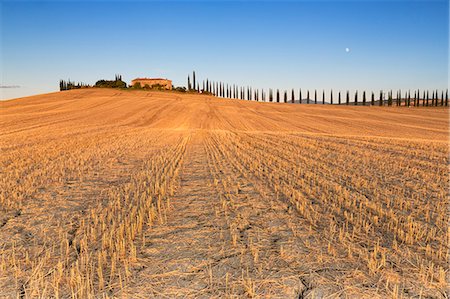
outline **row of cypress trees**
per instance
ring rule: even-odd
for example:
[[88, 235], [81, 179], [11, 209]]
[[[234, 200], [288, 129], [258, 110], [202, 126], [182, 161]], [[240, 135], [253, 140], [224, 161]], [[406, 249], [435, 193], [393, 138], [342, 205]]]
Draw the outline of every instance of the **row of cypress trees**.
[[78, 82], [76, 83], [72, 81], [68, 80], [60, 80], [59, 84], [60, 88], [60, 91], [73, 89], [77, 89], [90, 87], [91, 86], [82, 82]]
[[300, 89], [297, 97], [294, 89], [291, 90], [290, 95], [286, 89], [284, 91], [269, 89], [268, 93], [263, 89], [254, 89], [248, 86], [244, 87], [233, 84], [226, 84], [222, 82], [209, 81], [209, 79], [203, 80], [201, 83], [197, 80], [195, 70], [192, 74], [192, 83], [190, 75], [188, 78], [188, 91], [203, 93], [209, 93], [219, 97], [226, 98], [267, 102], [302, 103], [327, 104], [354, 105], [405, 106], [448, 106], [448, 90], [439, 92], [436, 90], [430, 95], [429, 91], [423, 91], [417, 90], [412, 93], [408, 91], [403, 95], [401, 90], [397, 91], [395, 99], [391, 90], [386, 93], [382, 91], [376, 96], [373, 91], [369, 96], [364, 90], [360, 100], [358, 91], [355, 91], [352, 103], [350, 100], [350, 92], [346, 90], [345, 99], [339, 90], [337, 94], [337, 98], [334, 98], [333, 90], [330, 91], [328, 102], [326, 102], [326, 94], [323, 89], [320, 102], [319, 101], [317, 90], [314, 90], [314, 97], [310, 98], [310, 91], [306, 90], [306, 99], [302, 95], [302, 90]]
[[[119, 74], [115, 74], [115, 79], [113, 80], [99, 80], [95, 83], [94, 87], [99, 87], [120, 88], [126, 88], [127, 84], [123, 81], [122, 80], [122, 76]], [[68, 80], [60, 80], [59, 85], [60, 87], [60, 91], [74, 89], [76, 89], [92, 87], [91, 85], [80, 82], [75, 83], [75, 82]]]

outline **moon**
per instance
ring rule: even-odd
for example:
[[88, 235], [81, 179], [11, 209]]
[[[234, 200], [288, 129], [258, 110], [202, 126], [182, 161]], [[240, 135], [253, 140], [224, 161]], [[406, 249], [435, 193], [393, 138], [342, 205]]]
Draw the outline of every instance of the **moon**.
[[348, 54], [350, 52], [350, 48], [346, 47], [348, 48], [345, 48], [345, 50]]

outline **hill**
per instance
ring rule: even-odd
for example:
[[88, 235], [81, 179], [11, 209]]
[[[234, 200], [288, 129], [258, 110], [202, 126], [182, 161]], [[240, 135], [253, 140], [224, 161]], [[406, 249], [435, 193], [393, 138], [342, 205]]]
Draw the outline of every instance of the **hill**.
[[101, 89], [79, 89], [0, 102], [0, 249], [0, 297], [168, 297], [245, 297], [312, 298], [327, 296], [384, 297], [440, 297], [446, 294], [446, 272], [448, 268], [448, 226], [446, 213], [448, 177], [448, 108], [367, 107], [265, 103], [220, 99], [210, 96], [178, 93]]

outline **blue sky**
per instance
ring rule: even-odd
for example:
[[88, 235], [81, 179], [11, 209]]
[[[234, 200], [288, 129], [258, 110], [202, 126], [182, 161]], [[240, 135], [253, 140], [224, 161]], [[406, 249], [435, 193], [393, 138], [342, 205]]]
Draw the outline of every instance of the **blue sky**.
[[70, 79], [92, 84], [99, 79], [113, 79], [116, 73], [122, 74], [124, 80], [129, 82], [136, 77], [165, 77], [173, 80], [174, 85], [186, 85], [187, 75], [194, 69], [199, 79], [208, 79], [257, 88], [348, 90], [413, 89], [446, 89], [448, 85], [449, 4], [447, 0], [425, 1], [205, 1], [164, 1], [92, 1], [1, 1], [1, 87], [15, 85], [21, 88], [0, 88], [1, 98], [9, 98], [54, 91], [59, 88], [59, 79]]

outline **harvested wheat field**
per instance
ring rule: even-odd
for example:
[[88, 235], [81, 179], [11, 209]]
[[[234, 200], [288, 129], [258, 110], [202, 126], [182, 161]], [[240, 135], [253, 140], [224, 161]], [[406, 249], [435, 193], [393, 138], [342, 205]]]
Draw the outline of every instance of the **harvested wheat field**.
[[87, 89], [60, 92], [13, 100], [0, 103], [0, 298], [98, 298], [102, 297], [137, 298], [334, 298], [338, 297], [407, 298], [448, 298], [447, 286], [449, 249], [448, 204], [448, 108], [368, 107], [259, 103], [169, 92], [121, 91], [109, 89]]

